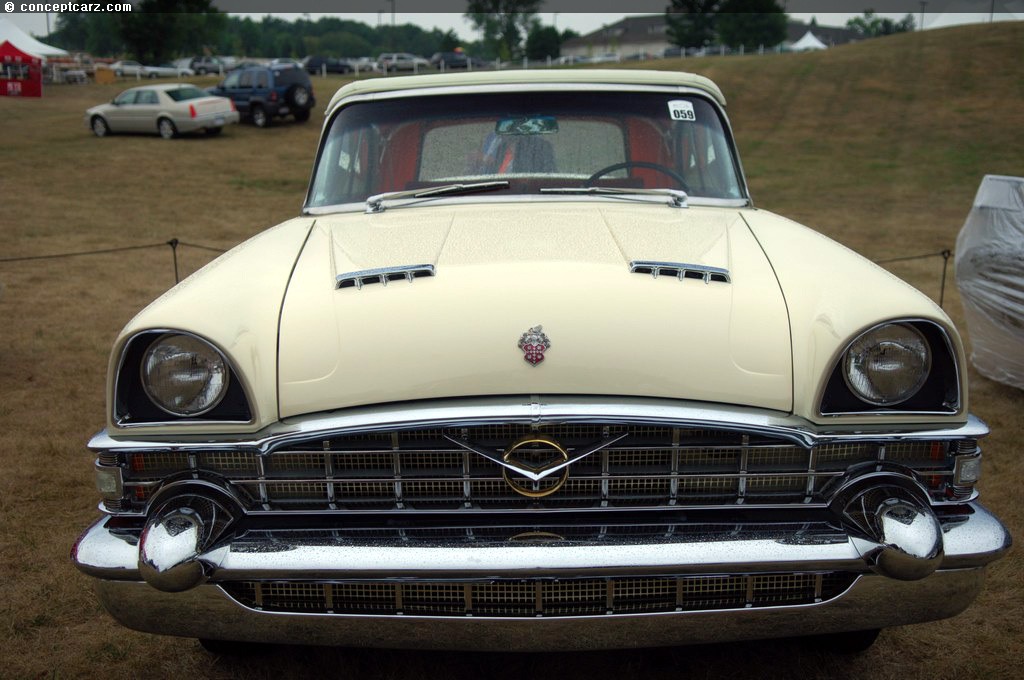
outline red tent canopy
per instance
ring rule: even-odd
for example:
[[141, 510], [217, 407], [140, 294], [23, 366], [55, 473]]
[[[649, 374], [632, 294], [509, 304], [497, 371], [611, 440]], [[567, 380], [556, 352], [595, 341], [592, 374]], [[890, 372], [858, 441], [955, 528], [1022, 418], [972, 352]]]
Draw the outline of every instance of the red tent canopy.
[[0, 46], [0, 96], [42, 97], [42, 60], [38, 57], [21, 51], [9, 41], [4, 41]]

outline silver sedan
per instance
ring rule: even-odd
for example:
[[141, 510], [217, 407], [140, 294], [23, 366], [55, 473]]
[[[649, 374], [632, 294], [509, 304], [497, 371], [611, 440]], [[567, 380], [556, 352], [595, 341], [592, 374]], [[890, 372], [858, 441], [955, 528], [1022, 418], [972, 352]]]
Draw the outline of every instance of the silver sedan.
[[167, 140], [180, 134], [203, 130], [209, 135], [219, 134], [225, 125], [239, 122], [239, 115], [230, 99], [210, 95], [191, 84], [173, 83], [132, 88], [121, 93], [113, 101], [90, 108], [85, 113], [84, 123], [98, 138], [116, 132], [156, 133]]

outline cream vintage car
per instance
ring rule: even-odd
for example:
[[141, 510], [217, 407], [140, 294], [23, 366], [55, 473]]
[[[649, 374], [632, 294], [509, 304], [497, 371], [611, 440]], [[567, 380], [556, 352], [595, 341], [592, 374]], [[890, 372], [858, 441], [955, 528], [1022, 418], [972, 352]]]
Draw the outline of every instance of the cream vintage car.
[[331, 101], [303, 214], [243, 243], [148, 306], [119, 334], [109, 363], [107, 427], [90, 441], [103, 516], [74, 544], [73, 557], [115, 619], [136, 630], [198, 638], [214, 650], [238, 641], [390, 647], [513, 650], [615, 648], [819, 634], [838, 647], [865, 647], [881, 628], [954, 616], [981, 590], [986, 566], [1007, 551], [1011, 539], [999, 521], [976, 501], [985, 424], [969, 414], [963, 344], [945, 313], [921, 293], [812, 230], [752, 206], [717, 85], [697, 75], [636, 70], [547, 70], [371, 79], [345, 85]]

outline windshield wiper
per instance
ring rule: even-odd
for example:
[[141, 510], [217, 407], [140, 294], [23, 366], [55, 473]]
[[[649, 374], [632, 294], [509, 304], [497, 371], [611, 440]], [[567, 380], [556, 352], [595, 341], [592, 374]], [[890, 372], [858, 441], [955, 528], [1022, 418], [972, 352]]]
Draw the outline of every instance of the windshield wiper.
[[664, 196], [670, 198], [669, 205], [678, 208], [686, 208], [688, 196], [686, 192], [681, 190], [663, 188], [651, 189], [608, 187], [548, 187], [539, 189], [541, 193], [565, 194], [584, 194], [601, 195], [614, 197], [645, 196]]
[[385, 208], [383, 201], [408, 198], [430, 198], [442, 196], [491, 191], [509, 188], [510, 184], [507, 180], [471, 183], [467, 184], [457, 183], [417, 189], [387, 192], [371, 196], [366, 199], [366, 213], [372, 213], [382, 212]]

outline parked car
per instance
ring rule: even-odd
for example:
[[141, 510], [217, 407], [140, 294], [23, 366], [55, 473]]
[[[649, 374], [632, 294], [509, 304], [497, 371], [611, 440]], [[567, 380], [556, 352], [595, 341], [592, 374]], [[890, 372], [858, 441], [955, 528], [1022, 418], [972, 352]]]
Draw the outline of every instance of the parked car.
[[430, 66], [430, 62], [422, 57], [417, 56], [409, 53], [383, 53], [378, 58], [377, 62], [382, 70], [390, 71], [417, 71], [425, 69]]
[[467, 69], [469, 66], [469, 60], [466, 54], [462, 52], [437, 52], [431, 56], [429, 61], [431, 66], [438, 69]]
[[651, 646], [812, 635], [849, 649], [867, 646], [882, 628], [954, 616], [982, 589], [985, 566], [1005, 553], [1011, 540], [1000, 522], [976, 500], [985, 424], [969, 414], [964, 345], [949, 318], [931, 300], [870, 262], [812, 230], [752, 205], [718, 87], [707, 78], [679, 72], [549, 69], [368, 79], [345, 85], [331, 100], [302, 214], [249, 240], [147, 307], [119, 333], [110, 356], [105, 429], [89, 442], [104, 515], [74, 543], [74, 564], [94, 578], [100, 600], [121, 624], [142, 631], [200, 638], [210, 650], [230, 649], [230, 641], [509, 651]]
[[147, 78], [168, 77], [174, 77], [176, 78], [194, 76], [195, 72], [191, 68], [179, 66], [171, 63], [168, 63], [157, 66], [143, 66], [144, 72]]
[[225, 126], [239, 121], [239, 114], [229, 99], [212, 96], [190, 84], [174, 83], [132, 88], [121, 93], [111, 102], [90, 108], [85, 112], [84, 124], [98, 137], [104, 137], [109, 134], [126, 132], [155, 133], [166, 139], [170, 139], [182, 134], [201, 130], [210, 135], [220, 134]]
[[110, 64], [109, 68], [119, 77], [130, 76], [146, 76], [146, 67], [139, 62], [131, 60], [120, 60]]
[[256, 60], [242, 60], [244, 61], [239, 61], [233, 64], [230, 70], [233, 71], [248, 68], [257, 68], [269, 66], [269, 62]]
[[230, 70], [229, 66], [223, 61], [216, 57], [203, 56], [192, 58], [189, 66], [196, 74], [201, 76], [209, 74], [221, 74]]
[[231, 99], [243, 117], [250, 119], [258, 127], [265, 127], [271, 124], [275, 118], [292, 115], [297, 122], [307, 122], [315, 103], [312, 84], [307, 73], [301, 68], [290, 65], [255, 67], [234, 70], [218, 85], [207, 90], [212, 94]]
[[353, 65], [344, 60], [333, 57], [315, 56], [306, 56], [302, 63], [302, 67], [310, 74], [321, 74], [326, 67], [326, 73], [348, 74], [354, 71]]
[[381, 72], [381, 67], [373, 57], [359, 57], [348, 60], [355, 70], [360, 73], [373, 72]]

